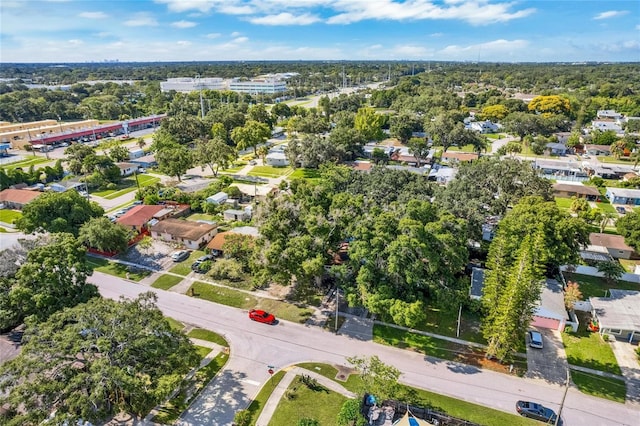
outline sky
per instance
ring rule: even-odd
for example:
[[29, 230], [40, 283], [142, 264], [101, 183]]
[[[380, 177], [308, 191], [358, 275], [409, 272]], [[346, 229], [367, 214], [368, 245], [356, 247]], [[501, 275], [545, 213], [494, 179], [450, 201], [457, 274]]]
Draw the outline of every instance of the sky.
[[467, 0], [214, 0], [0, 0], [0, 62], [43, 62], [47, 63], [120, 61], [126, 62], [171, 61], [276, 60], [433, 60], [526, 62], [640, 61], [640, 0], [537, 0], [533, 1]]

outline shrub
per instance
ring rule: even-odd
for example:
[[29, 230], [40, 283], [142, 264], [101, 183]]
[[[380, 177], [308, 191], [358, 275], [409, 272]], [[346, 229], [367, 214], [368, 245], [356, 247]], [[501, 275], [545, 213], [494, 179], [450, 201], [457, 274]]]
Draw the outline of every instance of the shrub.
[[242, 265], [238, 261], [231, 259], [220, 259], [213, 263], [211, 267], [211, 276], [219, 279], [238, 280], [242, 278]]
[[114, 183], [108, 183], [106, 186], [107, 189], [109, 190], [113, 190], [117, 189], [117, 185]]
[[248, 410], [240, 410], [235, 414], [234, 419], [234, 424], [237, 426], [249, 426], [251, 418], [251, 415]]

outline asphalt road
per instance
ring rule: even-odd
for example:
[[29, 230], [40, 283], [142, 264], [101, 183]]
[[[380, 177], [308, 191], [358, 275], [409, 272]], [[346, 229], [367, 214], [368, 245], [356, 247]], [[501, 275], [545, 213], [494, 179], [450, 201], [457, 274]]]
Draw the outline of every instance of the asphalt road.
[[[347, 365], [346, 357], [356, 355], [378, 355], [383, 362], [396, 366], [402, 371], [401, 381], [408, 384], [515, 414], [515, 402], [520, 399], [537, 401], [557, 411], [564, 391], [563, 387], [534, 379], [523, 379], [446, 361], [426, 357], [420, 354], [337, 335], [320, 329], [284, 321], [274, 327], [250, 321], [244, 311], [165, 291], [155, 290], [158, 297], [158, 306], [165, 314], [178, 320], [225, 335], [231, 346], [231, 359], [225, 368], [194, 402], [180, 420], [182, 425], [201, 425], [205, 424], [230, 425], [237, 410], [246, 408], [261, 386], [269, 383], [268, 364], [280, 369], [295, 363], [313, 361]], [[582, 394], [575, 389], [569, 389], [562, 416], [565, 425], [640, 425], [640, 405], [620, 404]], [[122, 295], [130, 298], [150, 288], [95, 271], [90, 281], [98, 285], [103, 296], [117, 299]]]

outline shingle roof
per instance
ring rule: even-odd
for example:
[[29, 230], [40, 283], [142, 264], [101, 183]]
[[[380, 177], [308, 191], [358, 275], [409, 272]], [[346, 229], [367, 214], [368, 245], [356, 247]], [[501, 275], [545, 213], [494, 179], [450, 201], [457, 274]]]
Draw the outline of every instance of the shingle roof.
[[635, 250], [626, 244], [623, 236], [618, 235], [614, 235], [602, 233], [591, 233], [589, 236], [589, 240], [591, 245], [605, 247], [611, 249], [629, 251], [633, 252]]
[[589, 195], [600, 196], [600, 193], [597, 188], [583, 185], [583, 184], [556, 183], [552, 186], [554, 191], [565, 192], [574, 192], [580, 194]]
[[589, 300], [598, 318], [601, 328], [628, 330], [634, 330], [640, 333], [640, 292], [635, 291], [610, 289], [610, 297], [591, 297]]
[[0, 192], [0, 202], [9, 202], [24, 205], [41, 195], [41, 192], [37, 191], [26, 190], [20, 189], [6, 189]]
[[213, 225], [205, 223], [182, 220], [169, 218], [161, 221], [151, 227], [151, 231], [161, 233], [167, 233], [174, 236], [192, 241], [196, 241], [204, 235], [217, 228], [217, 225]]

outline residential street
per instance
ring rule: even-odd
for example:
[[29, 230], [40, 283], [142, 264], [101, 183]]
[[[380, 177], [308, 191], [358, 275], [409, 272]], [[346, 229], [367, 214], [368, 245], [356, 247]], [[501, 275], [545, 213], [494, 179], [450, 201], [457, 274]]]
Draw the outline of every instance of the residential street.
[[[455, 363], [426, 357], [418, 353], [401, 350], [328, 332], [318, 328], [282, 321], [275, 327], [249, 321], [245, 311], [211, 303], [172, 292], [156, 290], [158, 305], [166, 315], [190, 324], [215, 331], [225, 336], [231, 345], [231, 357], [227, 366], [194, 402], [181, 419], [181, 425], [201, 425], [205, 424], [230, 425], [236, 411], [246, 407], [269, 377], [267, 365], [274, 365], [277, 370], [302, 361], [314, 361], [346, 365], [345, 357], [355, 355], [378, 355], [384, 362], [394, 365], [402, 371], [401, 381], [407, 384], [488, 406], [515, 414], [515, 402], [520, 399], [537, 401], [557, 411], [565, 388], [536, 379], [522, 379]], [[640, 425], [640, 406], [636, 404], [620, 404], [582, 394], [575, 389], [569, 389], [562, 415], [565, 425]], [[121, 295], [132, 297], [151, 288], [111, 276], [97, 272], [89, 280], [98, 286], [105, 297], [117, 298]]]

